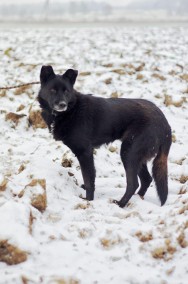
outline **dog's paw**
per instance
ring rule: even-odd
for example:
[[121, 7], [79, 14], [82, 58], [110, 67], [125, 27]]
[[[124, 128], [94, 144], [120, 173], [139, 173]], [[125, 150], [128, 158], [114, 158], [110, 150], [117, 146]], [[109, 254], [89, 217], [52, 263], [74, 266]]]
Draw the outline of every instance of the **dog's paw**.
[[137, 195], [143, 200], [144, 200], [144, 196], [143, 196], [138, 193]]
[[123, 203], [120, 199], [120, 201], [114, 200], [113, 200], [113, 203], [117, 205], [121, 208], [125, 207], [124, 201]]

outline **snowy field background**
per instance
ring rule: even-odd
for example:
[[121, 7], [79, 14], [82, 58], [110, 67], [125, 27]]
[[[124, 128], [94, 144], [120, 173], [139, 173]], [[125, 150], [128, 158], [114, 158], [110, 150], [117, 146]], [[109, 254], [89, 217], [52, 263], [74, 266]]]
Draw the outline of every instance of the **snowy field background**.
[[[125, 173], [119, 155], [120, 145], [118, 141], [95, 150], [95, 163], [97, 172], [95, 200], [91, 202], [85, 202], [78, 196], [86, 194], [80, 187], [82, 179], [78, 161], [65, 145], [53, 140], [51, 135], [41, 122], [38, 115], [39, 108], [36, 98], [40, 85], [8, 91], [0, 91], [0, 217], [0, 260], [0, 283], [28, 284], [33, 283], [65, 284], [88, 283], [149, 284], [182, 284], [187, 283], [188, 273], [188, 120], [188, 27], [116, 27], [100, 28], [39, 28], [31, 29], [22, 27], [18, 28], [0, 29], [0, 87], [39, 80], [40, 66], [51, 64], [57, 73], [62, 73], [68, 68], [75, 68], [80, 71], [75, 87], [79, 91], [107, 97], [145, 98], [152, 101], [164, 112], [172, 128], [173, 142], [169, 157], [169, 196], [166, 205], [160, 207], [154, 183], [150, 187], [143, 201], [136, 194], [123, 210], [111, 202], [112, 198], [118, 199], [122, 197], [126, 187]], [[10, 266], [7, 262], [18, 263]]]

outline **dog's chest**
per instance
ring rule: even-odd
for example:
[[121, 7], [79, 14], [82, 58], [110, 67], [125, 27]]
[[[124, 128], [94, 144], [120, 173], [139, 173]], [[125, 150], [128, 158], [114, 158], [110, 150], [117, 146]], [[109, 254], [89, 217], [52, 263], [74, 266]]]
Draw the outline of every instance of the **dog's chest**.
[[50, 132], [53, 136], [54, 139], [58, 141], [63, 141], [66, 136], [68, 133], [69, 132], [64, 122], [62, 121], [58, 121], [55, 119], [51, 122], [50, 127]]
[[55, 120], [53, 120], [50, 126], [50, 131], [53, 136], [54, 136], [55, 132], [55, 127], [56, 125]]

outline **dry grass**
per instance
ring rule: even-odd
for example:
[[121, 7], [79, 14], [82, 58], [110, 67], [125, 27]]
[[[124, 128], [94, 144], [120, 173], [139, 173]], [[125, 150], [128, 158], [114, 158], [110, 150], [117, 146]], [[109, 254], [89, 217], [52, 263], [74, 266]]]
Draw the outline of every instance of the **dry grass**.
[[31, 205], [37, 209], [41, 212], [44, 212], [47, 206], [47, 202], [46, 189], [46, 180], [44, 179], [34, 179], [26, 186], [34, 187], [38, 185], [39, 184], [44, 190], [45, 191], [41, 194], [33, 194], [33, 195], [31, 199]]
[[30, 282], [31, 283], [29, 279], [25, 276], [22, 276], [21, 279], [23, 284], [28, 284]]
[[185, 158], [182, 158], [178, 160], [175, 161], [176, 164], [181, 165], [183, 164], [183, 161], [187, 158], [183, 157]]
[[166, 79], [164, 76], [157, 73], [153, 73], [152, 76], [154, 78], [158, 79], [162, 81], [165, 81]]
[[1, 98], [6, 96], [6, 90], [1, 90], [0, 92], [0, 96]]
[[175, 134], [172, 134], [172, 141], [174, 144], [177, 140]]
[[147, 242], [151, 240], [153, 240], [153, 234], [150, 232], [146, 233], [139, 231], [135, 234], [136, 238], [137, 236], [138, 238], [141, 242]]
[[154, 258], [159, 259], [163, 259], [165, 257], [166, 253], [166, 248], [164, 247], [157, 247], [159, 248], [155, 248], [152, 252], [153, 259]]
[[81, 239], [85, 239], [91, 236], [91, 231], [88, 229], [84, 229], [86, 228], [79, 230], [79, 236]]
[[182, 229], [182, 231], [179, 235], [177, 239], [177, 240], [179, 244], [182, 248], [186, 248], [188, 245], [188, 243], [186, 239], [184, 231]]
[[55, 279], [54, 278], [53, 283], [60, 284], [78, 284], [81, 282], [77, 281], [79, 280], [73, 279], [72, 278], [67, 280], [60, 278], [59, 279]]
[[111, 72], [121, 75], [125, 75], [126, 73], [124, 69], [114, 69], [112, 70], [111, 71]]
[[85, 71], [87, 72], [83, 72], [79, 73], [79, 76], [87, 76], [91, 75], [91, 72], [87, 71], [89, 72]]
[[17, 109], [16, 112], [22, 111], [25, 107], [22, 103]]
[[144, 76], [143, 75], [139, 73], [139, 75], [138, 73], [136, 79], [139, 80], [143, 80], [144, 78]]
[[182, 175], [181, 176], [179, 180], [181, 184], [183, 184], [187, 182], [188, 180], [188, 176]]
[[72, 167], [73, 163], [72, 159], [69, 159], [65, 157], [63, 157], [61, 164], [62, 166], [66, 168], [71, 167]]
[[31, 211], [30, 210], [29, 223], [29, 233], [32, 234], [32, 233], [33, 229], [32, 231], [33, 222], [34, 218]]
[[76, 210], [80, 209], [84, 210], [90, 208], [91, 206], [91, 205], [88, 201], [84, 203], [79, 203], [73, 208]]
[[0, 191], [5, 191], [7, 186], [8, 181], [5, 177], [2, 182], [0, 184]]
[[32, 206], [39, 210], [40, 212], [44, 212], [47, 206], [47, 202], [46, 187], [46, 180], [44, 179], [34, 179], [27, 185], [26, 185], [24, 189], [19, 193], [18, 197], [21, 198], [23, 197], [27, 189], [27, 187], [35, 187], [39, 185], [42, 187], [44, 193], [38, 194], [33, 193], [31, 197], [31, 201], [30, 201]]
[[171, 70], [168, 74], [172, 76], [178, 75], [177, 74], [177, 72], [173, 70]]
[[18, 88], [17, 87], [14, 93], [16, 96], [19, 95], [23, 95], [21, 94], [26, 93], [27, 90], [31, 88], [31, 85], [25, 85], [27, 86], [22, 86]]
[[112, 78], [108, 78], [104, 80], [104, 83], [108, 85], [112, 83]]
[[113, 98], [118, 98], [119, 96], [118, 92], [113, 92], [110, 97]]
[[44, 179], [34, 179], [26, 186], [30, 186], [33, 187], [37, 185], [37, 184], [41, 184], [40, 185], [44, 190], [46, 190], [46, 180]]
[[108, 68], [112, 68], [113, 66], [113, 64], [111, 63], [106, 63], [108, 64], [104, 64], [101, 66]]
[[18, 171], [18, 175], [19, 174], [25, 170], [26, 166], [23, 164], [19, 167]]
[[174, 266], [171, 268], [166, 270], [166, 274], [169, 275], [170, 275], [174, 272], [175, 268], [175, 266]]
[[47, 126], [43, 119], [41, 115], [41, 111], [39, 110], [33, 111], [35, 110], [30, 110], [29, 114], [29, 118], [28, 118], [30, 126], [31, 124], [34, 129], [39, 128], [47, 128]]
[[124, 68], [131, 69], [135, 69], [134, 65], [130, 63], [122, 63], [120, 66]]
[[182, 187], [179, 192], [178, 194], [183, 195], [181, 194], [186, 194], [187, 193], [187, 189], [184, 187]]
[[145, 63], [141, 63], [138, 67], [135, 68], [135, 71], [138, 72], [143, 71], [144, 67], [145, 67]]
[[184, 206], [179, 210], [179, 213], [180, 215], [185, 213], [188, 209], [188, 204]]
[[7, 240], [1, 240], [0, 243], [0, 261], [4, 262], [10, 265], [13, 265], [21, 263], [27, 260], [27, 254], [26, 252], [21, 250], [17, 247], [13, 246], [14, 245], [9, 244]]
[[100, 241], [101, 245], [106, 249], [108, 249], [114, 246], [115, 245], [117, 245], [123, 243], [123, 240], [118, 236], [114, 238], [110, 237], [112, 238], [101, 238]]
[[184, 74], [180, 76], [181, 79], [186, 81], [187, 83], [188, 81], [188, 74]]
[[37, 209], [41, 212], [44, 212], [47, 206], [47, 199], [46, 192], [42, 193], [44, 194], [37, 194], [37, 195], [35, 194], [33, 195], [31, 201], [31, 205]]
[[8, 47], [4, 52], [4, 56], [5, 55], [10, 58], [12, 57], [11, 54], [13, 50], [12, 47]]
[[164, 103], [166, 107], [167, 105], [167, 107], [172, 105], [176, 107], [182, 107], [183, 104], [187, 101], [185, 97], [183, 97], [178, 101], [174, 102], [171, 96], [165, 94], [165, 96]]
[[6, 122], [7, 121], [11, 121], [17, 126], [21, 118], [22, 118], [27, 115], [23, 114], [19, 114], [11, 112], [9, 113], [7, 113], [5, 117]]
[[176, 252], [176, 248], [175, 247], [171, 245], [171, 243], [170, 239], [166, 239], [165, 241], [165, 245], [157, 248], [152, 251], [152, 254], [153, 258], [158, 259], [162, 259], [166, 261], [170, 260], [175, 252]]

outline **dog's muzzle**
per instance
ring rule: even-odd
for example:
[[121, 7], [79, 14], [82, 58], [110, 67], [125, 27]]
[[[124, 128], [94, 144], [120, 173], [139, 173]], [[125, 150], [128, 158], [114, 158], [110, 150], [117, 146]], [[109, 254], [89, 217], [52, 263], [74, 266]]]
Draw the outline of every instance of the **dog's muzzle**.
[[57, 112], [63, 112], [67, 110], [67, 105], [64, 101], [62, 102], [58, 103], [60, 104], [54, 105], [53, 111], [54, 110]]

